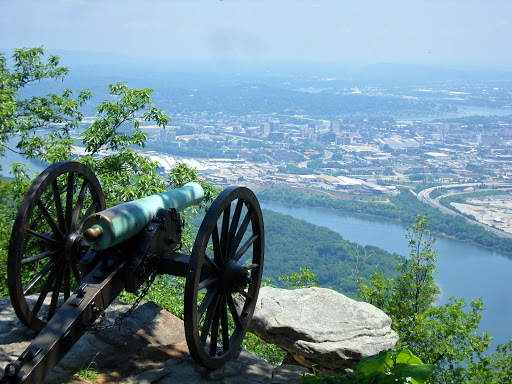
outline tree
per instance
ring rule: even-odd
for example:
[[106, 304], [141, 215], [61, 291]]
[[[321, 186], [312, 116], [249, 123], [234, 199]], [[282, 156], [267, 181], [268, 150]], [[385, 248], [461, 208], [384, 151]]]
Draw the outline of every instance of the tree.
[[[468, 308], [464, 300], [451, 297], [448, 303], [442, 306], [434, 306], [439, 290], [434, 281], [436, 253], [432, 246], [435, 242], [428, 229], [428, 215], [418, 215], [413, 227], [408, 227], [406, 237], [409, 241], [410, 253], [409, 258], [401, 261], [396, 268], [400, 274], [396, 279], [384, 279], [382, 273], [378, 272], [371, 276], [368, 283], [358, 279], [360, 294], [365, 301], [374, 304], [388, 314], [393, 321], [392, 327], [400, 336], [399, 346], [408, 346], [424, 363], [436, 365], [437, 369], [430, 380], [437, 383], [454, 382], [459, 383], [472, 382], [484, 382], [501, 383], [504, 376], [496, 373], [502, 370], [509, 372], [512, 347], [512, 341], [498, 348], [496, 354], [486, 354], [492, 339], [488, 333], [476, 334], [484, 307], [481, 299], [473, 300]], [[475, 377], [487, 378], [481, 381]]]
[[285, 285], [294, 289], [299, 288], [320, 287], [317, 276], [311, 272], [309, 267], [300, 267], [300, 273], [295, 272], [288, 276], [286, 275], [280, 277], [279, 280], [284, 282]]
[[[205, 190], [205, 204], [215, 198], [216, 190], [214, 186], [197, 179], [197, 171], [179, 164], [168, 177], [162, 177], [157, 172], [159, 165], [136, 152], [132, 147], [145, 147], [146, 134], [139, 129], [139, 121], [150, 121], [163, 128], [171, 119], [154, 106], [151, 97], [152, 89], [132, 89], [123, 83], [108, 85], [111, 99], [102, 102], [96, 107], [97, 115], [95, 121], [81, 133], [80, 138], [85, 148], [85, 155], [77, 159], [90, 167], [99, 179], [105, 196], [107, 206], [113, 206], [116, 202], [131, 200], [180, 186], [189, 181], [199, 181]], [[7, 150], [16, 151], [26, 157], [49, 163], [76, 158], [72, 150], [75, 143], [71, 132], [78, 129], [82, 120], [81, 107], [91, 98], [91, 94], [85, 87], [76, 94], [68, 88], [59, 94], [53, 93], [42, 96], [22, 97], [21, 92], [27, 86], [50, 80], [62, 80], [69, 72], [68, 68], [59, 66], [59, 57], [51, 55], [45, 61], [43, 48], [14, 49], [10, 67], [4, 54], [0, 53], [0, 157]], [[2, 266], [0, 273], [5, 276], [5, 264], [8, 235], [16, 209], [30, 183], [31, 174], [25, 165], [16, 164], [13, 169], [13, 180], [8, 183], [0, 181], [2, 192], [0, 203], [2, 231], [0, 235], [0, 262]], [[190, 231], [183, 236], [184, 247], [191, 247], [192, 238]], [[15, 149], [10, 148], [12, 138], [19, 139]], [[93, 156], [101, 151], [105, 155], [100, 158]], [[197, 214], [197, 207], [189, 211]]]
[[[73, 129], [77, 128], [82, 118], [82, 113], [78, 110], [91, 98], [91, 93], [86, 89], [80, 90], [74, 98], [72, 89], [65, 89], [60, 94], [52, 93], [42, 96], [33, 96], [25, 98], [20, 98], [19, 91], [28, 86], [46, 80], [62, 80], [69, 72], [68, 68], [59, 66], [59, 58], [54, 55], [50, 55], [47, 61], [43, 61], [44, 49], [40, 48], [15, 49], [12, 58], [12, 71], [4, 54], [0, 52], [0, 156], [7, 149], [15, 151], [9, 147], [9, 140], [15, 137], [19, 138], [17, 145], [17, 151], [29, 157], [35, 157], [50, 158], [58, 153], [61, 148], [69, 148], [72, 144], [69, 133]], [[43, 136], [34, 134], [36, 129], [47, 129], [47, 134]]]

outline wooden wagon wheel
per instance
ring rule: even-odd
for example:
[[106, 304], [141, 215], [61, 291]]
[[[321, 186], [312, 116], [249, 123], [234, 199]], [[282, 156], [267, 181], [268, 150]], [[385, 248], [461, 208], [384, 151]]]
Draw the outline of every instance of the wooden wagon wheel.
[[[55, 313], [62, 301], [68, 298], [82, 278], [77, 264], [88, 248], [80, 233], [84, 221], [90, 214], [105, 209], [105, 202], [101, 187], [94, 173], [85, 165], [77, 162], [63, 161], [50, 166], [37, 177], [28, 190], [20, 206], [14, 223], [10, 241], [7, 268], [9, 293], [14, 310], [21, 321], [35, 331], [40, 331]], [[27, 301], [27, 296], [32, 293], [39, 294], [34, 304]], [[51, 298], [45, 301], [51, 290]]]
[[256, 303], [262, 276], [264, 256], [264, 229], [262, 213], [257, 198], [249, 189], [241, 187], [230, 187], [222, 192], [209, 209], [201, 225], [193, 247], [186, 278], [184, 305], [184, 318], [186, 338], [190, 353], [196, 362], [208, 368], [213, 369], [220, 367], [237, 352], [250, 324]]

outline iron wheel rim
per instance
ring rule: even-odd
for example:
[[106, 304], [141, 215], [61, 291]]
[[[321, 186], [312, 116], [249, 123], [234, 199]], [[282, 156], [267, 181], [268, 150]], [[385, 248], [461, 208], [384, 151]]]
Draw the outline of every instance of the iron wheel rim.
[[[77, 285], [82, 277], [78, 265], [79, 260], [88, 248], [80, 234], [83, 222], [89, 214], [105, 209], [105, 201], [101, 187], [95, 175], [86, 165], [77, 162], [63, 161], [51, 165], [34, 180], [23, 199], [14, 222], [10, 240], [7, 264], [8, 286], [12, 305], [20, 321], [35, 331], [40, 331], [55, 313], [62, 293], [65, 301], [70, 295], [72, 286]], [[23, 272], [28, 270], [31, 263], [46, 262], [27, 285], [23, 281]], [[42, 292], [37, 292], [39, 297], [31, 308], [26, 298], [38, 285], [42, 287]], [[25, 258], [25, 254], [37, 241], [40, 245], [39, 253]], [[40, 199], [46, 194], [53, 194], [54, 207], [51, 207]], [[36, 223], [38, 230], [33, 229], [31, 219], [36, 215], [35, 211], [44, 219]], [[58, 185], [65, 177], [66, 185], [62, 191]], [[89, 198], [91, 202], [83, 214], [84, 204]], [[50, 305], [44, 302], [51, 291]], [[46, 227], [47, 231], [39, 230]], [[65, 198], [63, 202], [62, 193]]]
[[[257, 199], [252, 191], [243, 187], [230, 187], [222, 192], [210, 207], [201, 225], [193, 247], [186, 279], [184, 305], [185, 334], [191, 355], [196, 362], [210, 369], [218, 368], [230, 359], [238, 351], [248, 329], [256, 304], [262, 277], [264, 254], [264, 229], [262, 213]], [[212, 258], [207, 253], [209, 243], [212, 247]], [[198, 292], [207, 290], [203, 297]], [[229, 319], [234, 327], [228, 327]], [[222, 227], [219, 233], [219, 219]], [[235, 208], [231, 217], [232, 206]]]

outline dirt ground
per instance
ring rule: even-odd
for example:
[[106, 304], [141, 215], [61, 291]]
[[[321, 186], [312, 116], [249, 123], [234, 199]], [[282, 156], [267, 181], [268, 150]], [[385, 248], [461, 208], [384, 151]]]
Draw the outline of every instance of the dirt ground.
[[506, 195], [498, 195], [479, 198], [471, 198], [467, 199], [466, 204], [458, 203], [452, 203], [451, 205], [462, 213], [472, 215], [478, 221], [502, 230], [509, 233], [512, 233], [512, 194]]

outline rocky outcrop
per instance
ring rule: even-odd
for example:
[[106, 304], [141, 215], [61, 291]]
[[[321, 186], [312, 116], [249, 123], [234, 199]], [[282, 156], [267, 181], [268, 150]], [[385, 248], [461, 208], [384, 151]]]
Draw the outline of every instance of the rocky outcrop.
[[335, 291], [323, 288], [313, 288], [299, 289], [291, 291], [268, 287], [263, 287], [260, 291], [259, 298], [251, 326], [251, 331], [266, 341], [277, 345], [287, 351], [298, 364], [310, 368], [314, 365], [317, 372], [342, 372], [347, 368], [354, 368], [361, 359], [394, 347], [398, 340], [398, 336], [391, 328], [391, 319], [382, 311], [367, 303], [355, 301]]
[[[76, 374], [82, 368], [86, 367], [92, 360], [96, 361], [90, 366], [100, 373], [93, 381], [98, 384], [115, 382], [122, 384], [178, 383], [182, 384], [201, 383], [249, 384], [262, 383], [301, 383], [301, 371], [293, 367], [282, 366], [276, 367], [260, 359], [243, 348], [239, 355], [219, 369], [210, 371], [196, 364], [190, 357], [185, 339], [183, 322], [179, 319], [151, 302], [144, 302], [124, 320], [120, 329], [116, 327], [106, 330], [87, 332], [74, 346], [46, 378], [44, 383], [90, 383]], [[0, 298], [0, 369], [4, 368], [7, 363], [12, 362], [26, 349], [35, 333], [20, 323], [13, 311], [7, 298]], [[110, 321], [126, 311], [131, 306], [115, 301], [108, 309]]]
[[[284, 348], [295, 362], [303, 366], [283, 365], [276, 367], [256, 357], [243, 348], [238, 356], [217, 370], [210, 371], [197, 365], [190, 357], [185, 339], [183, 321], [151, 302], [144, 302], [124, 320], [120, 329], [116, 327], [104, 330], [87, 332], [45, 379], [45, 383], [84, 383], [88, 382], [75, 374], [94, 360], [91, 367], [99, 371], [94, 383], [157, 384], [174, 383], [238, 383], [243, 384], [266, 383], [273, 384], [301, 382], [302, 374], [315, 365], [318, 372], [338, 372], [355, 365], [362, 358], [393, 347], [399, 338], [390, 328], [391, 320], [381, 311], [369, 304], [356, 302], [332, 290], [317, 288], [302, 289], [294, 291], [265, 287], [261, 289], [252, 325], [252, 331], [267, 341]], [[17, 358], [28, 346], [35, 333], [21, 324], [15, 315], [7, 298], [0, 298], [0, 369]], [[115, 301], [108, 309], [108, 321], [112, 321], [131, 306]]]

